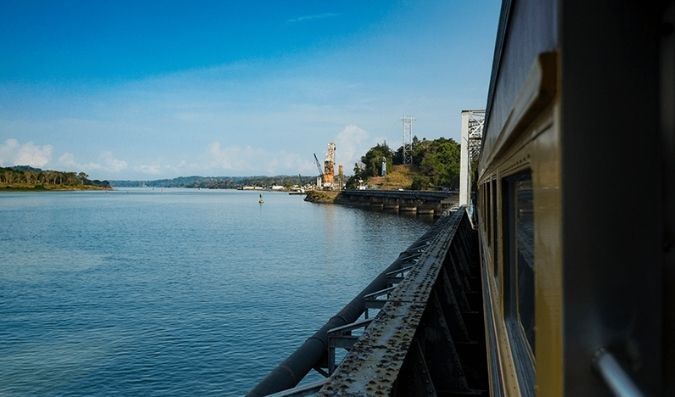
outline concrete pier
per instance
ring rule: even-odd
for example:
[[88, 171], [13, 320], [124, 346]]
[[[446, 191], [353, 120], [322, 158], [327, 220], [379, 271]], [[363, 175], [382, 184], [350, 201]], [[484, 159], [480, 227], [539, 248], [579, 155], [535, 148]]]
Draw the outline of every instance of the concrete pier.
[[449, 192], [417, 191], [349, 190], [340, 193], [336, 202], [341, 204], [359, 206], [365, 206], [373, 209], [415, 214], [439, 216], [444, 211], [456, 205], [458, 198], [457, 194]]

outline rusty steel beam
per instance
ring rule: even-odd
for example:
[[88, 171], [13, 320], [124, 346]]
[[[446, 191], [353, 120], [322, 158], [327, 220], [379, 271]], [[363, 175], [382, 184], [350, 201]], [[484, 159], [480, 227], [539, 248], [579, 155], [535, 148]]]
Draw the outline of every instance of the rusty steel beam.
[[458, 263], [458, 258], [464, 261], [472, 261], [473, 244], [469, 240], [472, 234], [466, 213], [462, 210], [452, 215], [445, 229], [439, 231], [439, 236], [421, 256], [417, 265], [412, 267], [406, 277], [389, 296], [384, 306], [351, 349], [340, 365], [319, 391], [318, 396], [340, 396], [344, 395], [365, 396], [460, 394], [465, 395], [484, 395], [486, 386], [485, 380], [487, 376], [482, 331], [469, 332], [465, 324], [465, 316], [471, 317], [474, 313], [462, 309], [454, 296], [454, 292], [475, 293], [469, 285], [453, 286], [446, 272], [448, 268], [453, 268], [459, 279], [463, 280], [475, 275], [478, 268], [477, 263]]
[[327, 353], [329, 345], [328, 336], [329, 330], [352, 323], [360, 317], [366, 309], [367, 295], [385, 289], [391, 282], [391, 278], [388, 273], [419, 260], [419, 256], [410, 257], [411, 251], [422, 251], [434, 245], [436, 241], [444, 235], [443, 231], [447, 229], [449, 223], [453, 217], [441, 217], [428, 231], [408, 248], [400, 254], [399, 258], [385, 269], [361, 292], [312, 336], [305, 341], [297, 350], [275, 368], [246, 395], [250, 397], [264, 396], [295, 387], [309, 371], [316, 367], [327, 367]]

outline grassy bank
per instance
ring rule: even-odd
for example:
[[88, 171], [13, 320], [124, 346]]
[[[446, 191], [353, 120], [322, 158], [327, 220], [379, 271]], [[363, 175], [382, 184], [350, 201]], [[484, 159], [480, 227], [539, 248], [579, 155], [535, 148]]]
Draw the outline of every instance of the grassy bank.
[[335, 203], [337, 197], [340, 192], [334, 191], [309, 191], [306, 196], [304, 200], [309, 202], [318, 203]]
[[410, 189], [412, 185], [414, 176], [418, 174], [410, 165], [394, 165], [389, 173], [383, 177], [372, 177], [368, 178], [367, 183], [370, 186], [380, 190], [387, 190]]

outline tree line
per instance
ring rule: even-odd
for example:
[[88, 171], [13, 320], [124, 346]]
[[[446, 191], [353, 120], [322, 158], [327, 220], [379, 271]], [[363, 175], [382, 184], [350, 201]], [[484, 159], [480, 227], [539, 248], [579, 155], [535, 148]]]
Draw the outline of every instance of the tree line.
[[28, 166], [16, 166], [12, 167], [0, 167], [0, 184], [7, 185], [23, 184], [32, 186], [47, 185], [76, 187], [85, 185], [89, 186], [110, 187], [109, 181], [90, 180], [88, 175], [83, 172], [69, 172], [49, 170], [44, 170]]
[[268, 187], [274, 185], [289, 187], [296, 185], [316, 184], [316, 176], [284, 175], [278, 175], [276, 176], [253, 176], [243, 177], [239, 176], [233, 177], [210, 177], [196, 176], [180, 177], [169, 179], [163, 179], [147, 181], [117, 180], [111, 181], [112, 185], [118, 187], [158, 187], [162, 188], [175, 187], [215, 189], [234, 189], [249, 185], [250, 186]]
[[237, 189], [246, 186], [259, 186], [261, 187], [282, 186], [289, 188], [295, 185], [316, 184], [316, 177], [294, 176], [252, 176], [250, 177], [219, 177], [205, 178], [186, 185], [186, 187], [197, 188], [220, 189]]

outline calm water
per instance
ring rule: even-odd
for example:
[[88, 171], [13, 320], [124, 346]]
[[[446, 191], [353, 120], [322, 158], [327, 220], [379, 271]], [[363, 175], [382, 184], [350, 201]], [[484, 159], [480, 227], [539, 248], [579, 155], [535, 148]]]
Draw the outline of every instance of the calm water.
[[101, 192], [0, 193], [0, 396], [94, 395], [242, 395], [343, 306], [404, 249], [425, 231], [428, 225], [413, 218], [303, 202], [301, 196], [266, 193], [264, 206], [257, 205], [257, 193], [247, 192], [164, 189]]

